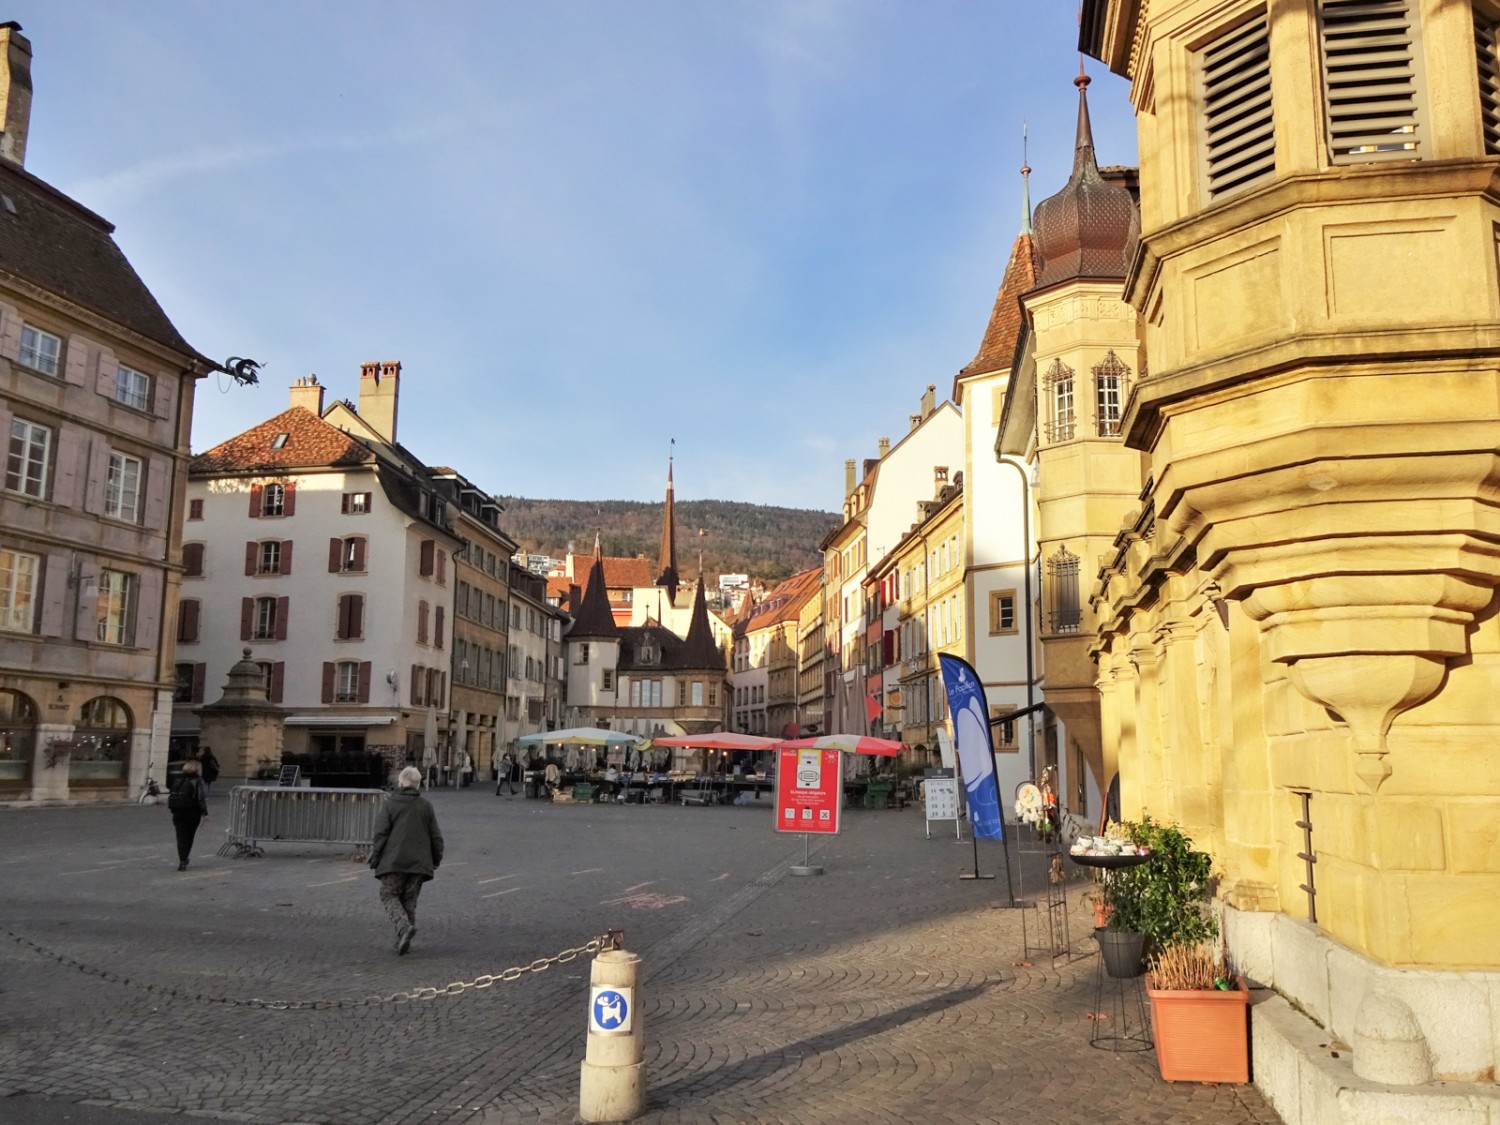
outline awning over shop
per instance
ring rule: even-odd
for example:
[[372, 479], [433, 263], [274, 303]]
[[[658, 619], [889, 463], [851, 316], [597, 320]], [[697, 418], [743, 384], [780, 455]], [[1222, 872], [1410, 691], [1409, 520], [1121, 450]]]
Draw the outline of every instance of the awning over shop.
[[394, 716], [364, 715], [308, 714], [295, 714], [286, 717], [282, 722], [287, 726], [324, 727], [368, 727], [393, 725], [396, 720]]

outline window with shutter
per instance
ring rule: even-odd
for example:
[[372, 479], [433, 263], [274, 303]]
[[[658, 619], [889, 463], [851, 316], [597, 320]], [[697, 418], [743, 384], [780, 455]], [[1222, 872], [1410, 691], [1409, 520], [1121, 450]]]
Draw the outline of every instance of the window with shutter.
[[1500, 40], [1500, 22], [1495, 16], [1482, 12], [1476, 7], [1473, 15], [1483, 132], [1484, 152], [1493, 155], [1500, 155]]
[[1268, 178], [1275, 172], [1275, 138], [1272, 111], [1269, 40], [1266, 15], [1262, 13], [1256, 18], [1227, 32], [1201, 52], [1203, 115], [1204, 178], [1209, 198], [1215, 198]]
[[1323, 0], [1320, 6], [1327, 141], [1331, 163], [1339, 165], [1418, 157], [1422, 131], [1418, 67], [1417, 28], [1409, 10], [1409, 0]]
[[203, 576], [204, 550], [204, 543], [189, 543], [183, 545], [183, 553], [184, 575], [188, 577], [199, 577]]
[[199, 640], [200, 604], [199, 599], [185, 599], [180, 603], [179, 612], [177, 638], [178, 642], [185, 644], [195, 643]]

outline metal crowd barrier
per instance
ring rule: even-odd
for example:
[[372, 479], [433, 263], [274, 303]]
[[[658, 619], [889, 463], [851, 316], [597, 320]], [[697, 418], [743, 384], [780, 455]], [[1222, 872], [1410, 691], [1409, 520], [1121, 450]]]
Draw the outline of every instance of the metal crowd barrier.
[[367, 849], [371, 846], [377, 812], [385, 795], [383, 790], [287, 788], [272, 786], [238, 786], [232, 789], [226, 840], [217, 853], [221, 856], [263, 856], [263, 842], [332, 843]]

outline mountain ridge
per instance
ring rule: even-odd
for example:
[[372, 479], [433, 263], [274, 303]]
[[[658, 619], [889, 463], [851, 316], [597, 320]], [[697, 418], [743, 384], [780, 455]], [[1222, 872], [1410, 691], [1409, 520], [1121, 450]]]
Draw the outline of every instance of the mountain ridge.
[[[817, 544], [839, 521], [834, 513], [733, 501], [693, 500], [674, 503], [678, 573], [687, 580], [698, 577], [700, 551], [704, 574], [742, 573], [771, 583], [823, 563]], [[598, 531], [605, 556], [658, 558], [664, 509], [661, 502], [550, 500], [501, 495], [503, 529], [520, 544], [521, 550], [562, 558], [571, 543], [575, 553], [590, 553]]]

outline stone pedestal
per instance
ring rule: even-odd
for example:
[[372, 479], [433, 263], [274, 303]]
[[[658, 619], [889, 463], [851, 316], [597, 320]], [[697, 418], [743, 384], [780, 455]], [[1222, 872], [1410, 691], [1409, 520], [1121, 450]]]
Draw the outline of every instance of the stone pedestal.
[[245, 648], [240, 662], [231, 667], [220, 700], [195, 709], [200, 721], [199, 746], [210, 746], [220, 765], [221, 779], [228, 783], [237, 783], [253, 777], [261, 760], [281, 761], [284, 709], [266, 699], [263, 672], [251, 659], [251, 649]]

